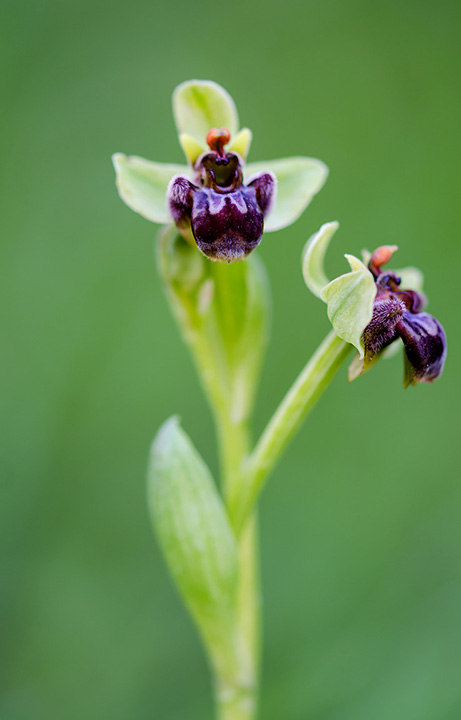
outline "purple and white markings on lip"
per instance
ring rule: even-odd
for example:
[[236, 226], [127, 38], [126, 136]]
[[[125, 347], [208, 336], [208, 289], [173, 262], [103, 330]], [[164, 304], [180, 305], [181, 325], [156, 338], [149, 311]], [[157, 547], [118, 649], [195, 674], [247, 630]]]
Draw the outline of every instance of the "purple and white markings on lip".
[[273, 199], [276, 183], [275, 176], [270, 172], [263, 172], [252, 178], [248, 184], [244, 185], [241, 159], [236, 153], [224, 152], [224, 145], [229, 142], [230, 134], [223, 128], [210, 130], [207, 137], [211, 152], [203, 153], [198, 159], [194, 167], [194, 182], [182, 175], [175, 176], [170, 183], [168, 190], [168, 200], [171, 214], [179, 230], [183, 232], [191, 231], [200, 250], [210, 259], [231, 262], [245, 258], [260, 242], [263, 234], [264, 220]]

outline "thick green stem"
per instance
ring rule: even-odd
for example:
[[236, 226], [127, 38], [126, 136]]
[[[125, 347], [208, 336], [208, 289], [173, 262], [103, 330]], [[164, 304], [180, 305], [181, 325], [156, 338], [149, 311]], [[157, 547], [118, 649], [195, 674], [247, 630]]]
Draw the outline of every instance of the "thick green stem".
[[255, 717], [256, 707], [252, 690], [247, 693], [243, 692], [239, 694], [229, 693], [224, 689], [218, 694], [218, 720], [254, 720]]
[[296, 380], [274, 414], [258, 442], [254, 450], [245, 463], [245, 468], [240, 477], [240, 482], [233, 485], [229, 503], [231, 518], [236, 532], [240, 534], [269, 474], [307, 415], [330, 382], [338, 369], [353, 347], [342, 340], [332, 331], [325, 339]]
[[215, 658], [212, 664], [213, 668], [217, 720], [255, 720], [256, 706], [256, 686], [253, 663], [250, 653], [250, 649], [237, 613], [235, 622], [227, 628], [223, 648], [228, 648], [223, 656]]
[[[257, 542], [257, 526], [256, 517], [251, 517], [239, 539], [239, 579], [236, 602], [236, 621], [241, 651], [246, 667], [245, 680], [243, 684], [241, 673], [237, 672], [234, 678], [216, 678], [216, 701], [219, 720], [255, 720], [257, 711], [257, 692], [260, 651], [260, 599]], [[226, 414], [220, 414], [218, 425], [224, 496], [231, 497], [234, 486], [240, 485], [244, 462], [249, 452], [249, 435], [247, 423], [243, 421], [236, 423]]]

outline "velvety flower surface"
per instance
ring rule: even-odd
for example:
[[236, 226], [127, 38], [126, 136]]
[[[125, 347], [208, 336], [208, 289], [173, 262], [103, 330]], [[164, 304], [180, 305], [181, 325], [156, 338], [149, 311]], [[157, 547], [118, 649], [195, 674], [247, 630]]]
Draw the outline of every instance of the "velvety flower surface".
[[270, 172], [260, 173], [244, 186], [241, 160], [237, 154], [224, 151], [223, 146], [230, 141], [230, 132], [224, 128], [213, 128], [206, 137], [211, 152], [201, 154], [194, 166], [194, 182], [190, 181], [187, 176], [181, 175], [175, 176], [170, 182], [167, 195], [171, 214], [178, 228], [184, 233], [190, 229], [199, 249], [211, 259], [222, 260], [230, 262], [244, 258], [259, 244], [263, 233], [264, 217], [269, 210], [275, 193], [276, 183], [274, 174]]
[[197, 244], [200, 250], [211, 259], [230, 262], [244, 258], [259, 244], [263, 233], [280, 229], [294, 223], [324, 183], [329, 172], [322, 162], [313, 158], [297, 157], [246, 165], [252, 134], [246, 127], [239, 131], [237, 110], [231, 96], [215, 82], [195, 80], [178, 85], [173, 95], [173, 111], [181, 145], [189, 162], [189, 166], [155, 163], [138, 157], [119, 154], [113, 156], [119, 194], [128, 206], [153, 222], [166, 223], [173, 221], [186, 239]]
[[351, 381], [367, 369], [383, 354], [387, 354], [402, 341], [404, 350], [404, 385], [431, 382], [440, 376], [446, 359], [446, 337], [442, 325], [431, 315], [425, 312], [426, 299], [421, 290], [422, 282], [421, 273], [413, 267], [394, 272], [383, 270], [383, 266], [388, 263], [396, 250], [397, 246], [382, 246], [365, 259], [366, 264], [354, 256], [346, 255], [352, 271], [328, 282], [323, 269], [323, 259], [329, 242], [339, 223], [326, 223], [308, 242], [304, 252], [303, 271], [306, 282], [311, 291], [327, 303], [329, 317], [336, 332], [340, 337], [357, 348], [358, 354], [350, 366], [349, 375]]
[[363, 341], [365, 352], [363, 370], [371, 363], [376, 355], [400, 338], [404, 346], [404, 386], [421, 382], [431, 382], [440, 376], [445, 362], [446, 354], [446, 337], [442, 325], [431, 315], [423, 311], [426, 304], [425, 296], [421, 292], [402, 288], [402, 279], [398, 274], [391, 271], [383, 271], [382, 266], [388, 262], [397, 248], [393, 246], [382, 246], [372, 254], [368, 267], [374, 278], [377, 290], [374, 302], [372, 319], [363, 332]]

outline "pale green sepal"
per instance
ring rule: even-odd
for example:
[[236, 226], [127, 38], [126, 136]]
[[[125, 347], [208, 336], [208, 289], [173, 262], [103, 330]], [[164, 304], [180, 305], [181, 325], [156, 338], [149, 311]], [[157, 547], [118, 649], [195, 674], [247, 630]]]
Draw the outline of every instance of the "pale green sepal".
[[253, 175], [266, 171], [272, 171], [277, 179], [277, 188], [275, 200], [272, 207], [264, 221], [264, 231], [268, 232], [278, 230], [295, 222], [324, 184], [328, 175], [328, 168], [322, 161], [313, 158], [299, 157], [289, 158], [258, 163], [249, 163], [245, 169], [245, 181], [250, 180]]
[[227, 623], [232, 622], [237, 576], [237, 551], [235, 538], [222, 502], [208, 468], [179, 424], [178, 419], [174, 417], [166, 421], [159, 431], [152, 445], [148, 473], [148, 502], [153, 525], [161, 545], [168, 568], [185, 602], [202, 633], [211, 653], [219, 652], [221, 636], [225, 636]]
[[226, 147], [227, 151], [237, 153], [245, 160], [249, 152], [251, 144], [252, 138], [252, 132], [248, 128], [244, 128], [239, 131], [235, 137], [231, 139], [230, 144]]
[[329, 282], [324, 270], [324, 257], [330, 241], [340, 225], [336, 220], [322, 225], [318, 232], [311, 236], [304, 247], [302, 265], [303, 276], [307, 286], [313, 294], [320, 298], [322, 290]]
[[369, 370], [378, 360], [382, 355], [382, 353], [379, 353], [373, 356], [373, 358], [369, 359], [365, 362], [365, 358], [358, 353], [355, 356], [348, 368], [348, 378], [349, 382], [351, 382], [361, 375]]
[[321, 297], [327, 304], [329, 318], [337, 335], [345, 341], [355, 346], [359, 352], [361, 358], [365, 354], [361, 338], [363, 331], [371, 320], [373, 312], [373, 304], [376, 294], [376, 286], [372, 274], [365, 268], [340, 276], [329, 283], [321, 292]]
[[404, 346], [401, 337], [395, 340], [378, 355], [383, 358], [388, 359], [393, 357], [403, 350]]
[[116, 172], [116, 183], [120, 197], [129, 207], [147, 219], [162, 224], [171, 222], [171, 216], [168, 208], [166, 196], [168, 185], [173, 176], [180, 174], [189, 176], [189, 168], [183, 165], [156, 163], [137, 156], [126, 156], [122, 154], [115, 154], [112, 159]]
[[224, 88], [211, 81], [192, 80], [182, 83], [173, 92], [173, 111], [178, 133], [186, 133], [191, 136], [201, 145], [205, 144], [207, 133], [214, 127], [222, 127], [227, 128], [232, 136], [238, 132], [238, 116], [234, 101]]
[[349, 254], [345, 254], [344, 256], [348, 262], [352, 270], [352, 271], [363, 270], [368, 270], [367, 268], [362, 261], [355, 256]]
[[362, 355], [362, 358], [358, 352], [354, 357], [348, 368], [348, 379], [350, 383], [355, 379], [361, 375], [364, 369], [364, 359]]
[[401, 278], [400, 288], [403, 290], [413, 290], [417, 292], [423, 292], [424, 276], [421, 270], [415, 267], [411, 266], [394, 271], [397, 276]]
[[371, 259], [372, 255], [372, 253], [366, 249], [364, 249], [361, 251], [363, 263], [368, 267], [368, 265]]
[[186, 133], [181, 133], [179, 136], [179, 141], [184, 152], [191, 165], [194, 165], [199, 156], [207, 149], [206, 142], [202, 144], [196, 141], [194, 137]]

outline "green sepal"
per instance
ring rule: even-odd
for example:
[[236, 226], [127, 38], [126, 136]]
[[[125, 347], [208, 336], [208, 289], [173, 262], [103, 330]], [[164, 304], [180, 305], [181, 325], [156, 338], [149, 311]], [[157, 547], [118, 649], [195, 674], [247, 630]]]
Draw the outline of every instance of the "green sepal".
[[292, 224], [297, 220], [316, 194], [320, 191], [328, 176], [328, 167], [318, 159], [303, 157], [294, 157], [257, 163], [250, 163], [244, 168], [245, 182], [249, 181], [253, 175], [266, 171], [270, 171], [275, 175], [277, 182], [276, 196], [272, 206], [264, 222], [264, 231], [269, 232], [279, 230]]
[[323, 288], [321, 292], [321, 299], [327, 303], [328, 316], [337, 335], [345, 341], [355, 346], [359, 352], [360, 357], [364, 357], [364, 350], [362, 340], [362, 335], [365, 328], [372, 319], [374, 300], [376, 296], [376, 285], [372, 274], [355, 256], [346, 256], [352, 268], [359, 268], [336, 278]]
[[303, 274], [306, 284], [312, 293], [327, 303], [328, 316], [337, 335], [345, 341], [355, 346], [359, 352], [360, 359], [364, 357], [364, 350], [362, 342], [362, 334], [372, 317], [374, 300], [376, 296], [376, 285], [372, 274], [361, 260], [352, 255], [345, 254], [352, 271], [340, 276], [329, 282], [324, 270], [324, 257], [331, 238], [339, 227], [338, 222], [325, 223], [307, 242], [303, 254]]
[[237, 134], [239, 124], [237, 111], [234, 101], [227, 91], [215, 82], [209, 81], [192, 80], [182, 83], [173, 92], [173, 112], [178, 134], [185, 133], [193, 139], [206, 150], [206, 137], [209, 130], [215, 127], [224, 127], [228, 129], [232, 137]]
[[423, 291], [424, 276], [421, 270], [413, 266], [409, 266], [404, 268], [393, 271], [397, 276], [401, 278], [400, 288], [403, 290], [413, 290], [419, 293]]
[[116, 175], [116, 183], [120, 197], [129, 207], [147, 219], [156, 223], [163, 224], [171, 222], [171, 217], [167, 202], [167, 192], [168, 184], [174, 176], [180, 174], [190, 177], [190, 171], [187, 166], [174, 164], [156, 163], [137, 156], [126, 156], [118, 152], [112, 157]]
[[166, 421], [159, 431], [152, 445], [148, 471], [148, 504], [153, 525], [161, 546], [169, 571], [183, 599], [196, 623], [213, 658], [217, 661], [225, 655], [226, 635], [234, 617], [237, 576], [237, 544], [222, 501], [209, 470], [186, 434], [180, 427], [178, 419], [174, 417]]
[[340, 225], [336, 220], [322, 225], [318, 232], [310, 237], [305, 246], [303, 253], [302, 266], [303, 276], [307, 286], [313, 294], [320, 298], [322, 290], [329, 282], [324, 269], [324, 257], [330, 241]]

